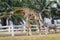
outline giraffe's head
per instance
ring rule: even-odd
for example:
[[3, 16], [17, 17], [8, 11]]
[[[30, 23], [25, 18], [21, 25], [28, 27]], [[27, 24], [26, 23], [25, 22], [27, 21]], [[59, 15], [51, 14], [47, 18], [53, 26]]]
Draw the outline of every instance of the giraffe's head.
[[10, 11], [8, 15], [13, 15], [14, 13], [14, 11]]

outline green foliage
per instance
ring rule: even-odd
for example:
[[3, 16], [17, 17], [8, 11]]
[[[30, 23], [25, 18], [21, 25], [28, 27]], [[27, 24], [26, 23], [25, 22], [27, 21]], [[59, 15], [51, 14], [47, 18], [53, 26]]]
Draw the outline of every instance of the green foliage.
[[24, 14], [20, 13], [16, 13], [12, 16], [14, 16], [14, 18], [20, 20], [18, 19], [24, 18]]
[[14, 23], [17, 25], [22, 18], [24, 18], [24, 14], [22, 13], [16, 13], [12, 16], [14, 19]]
[[3, 2], [1, 2], [0, 5], [0, 11], [2, 12], [6, 12], [12, 9], [11, 8], [8, 4], [9, 3]]
[[6, 2], [7, 3], [11, 6], [16, 7], [27, 7], [40, 11], [42, 10], [46, 3], [46, 0], [1, 0], [2, 2]]
[[[52, 4], [49, 2], [46, 4], [46, 0], [0, 0], [0, 11], [8, 12], [7, 11], [12, 10], [14, 7], [28, 7], [31, 8], [37, 11], [43, 13], [45, 16], [47, 15], [51, 16], [51, 15], [54, 16], [55, 14], [57, 15], [60, 16], [59, 14], [60, 12], [56, 12], [56, 13], [51, 13], [51, 11], [53, 11], [53, 9], [52, 10], [50, 6]], [[20, 14], [14, 14], [14, 15], [16, 18], [19, 18], [22, 17]], [[42, 10], [44, 10], [44, 14]], [[46, 10], [49, 12], [46, 12]], [[49, 9], [48, 7], [50, 7]], [[57, 9], [56, 11], [58, 11]], [[18, 17], [20, 15], [20, 17]], [[50, 10], [50, 11], [47, 10]], [[47, 9], [45, 10], [45, 9]], [[55, 9], [54, 9], [55, 10]]]
[[7, 12], [3, 12], [0, 14], [0, 18], [7, 18], [8, 17]]

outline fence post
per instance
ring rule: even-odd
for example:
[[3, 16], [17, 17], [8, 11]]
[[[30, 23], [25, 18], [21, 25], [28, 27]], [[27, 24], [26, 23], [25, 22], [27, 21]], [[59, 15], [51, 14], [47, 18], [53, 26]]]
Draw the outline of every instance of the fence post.
[[8, 26], [9, 32], [10, 34], [10, 26]]
[[12, 32], [12, 36], [14, 36], [14, 28], [15, 27], [11, 26], [12, 30], [11, 28]]
[[6, 19], [6, 23], [8, 27], [8, 31], [10, 34], [10, 26], [8, 26], [8, 19]]
[[23, 30], [24, 28], [23, 32], [26, 32], [26, 29], [25, 31], [26, 27], [27, 26], [23, 25]]

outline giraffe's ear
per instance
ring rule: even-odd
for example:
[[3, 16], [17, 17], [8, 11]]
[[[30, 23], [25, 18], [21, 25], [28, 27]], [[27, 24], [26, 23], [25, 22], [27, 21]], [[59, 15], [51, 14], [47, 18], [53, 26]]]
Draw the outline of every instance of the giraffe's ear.
[[10, 15], [14, 14], [14, 11], [10, 11], [9, 14]]

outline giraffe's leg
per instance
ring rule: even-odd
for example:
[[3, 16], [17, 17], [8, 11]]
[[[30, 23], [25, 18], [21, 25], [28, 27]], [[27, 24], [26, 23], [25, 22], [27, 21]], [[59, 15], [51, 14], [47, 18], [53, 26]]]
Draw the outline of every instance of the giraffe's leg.
[[37, 23], [37, 29], [38, 27], [37, 31], [39, 34], [40, 30], [40, 25], [39, 21], [35, 19], [36, 25]]
[[51, 30], [49, 26], [48, 28], [48, 32], [50, 33], [50, 29]]
[[56, 34], [56, 31], [57, 33], [56, 26], [54, 30]]
[[29, 28], [29, 33], [28, 31], [29, 35], [32, 35], [31, 30], [31, 28]]
[[44, 29], [46, 30], [45, 33], [47, 36], [48, 32], [48, 26]]
[[28, 31], [28, 35], [32, 35], [31, 31], [31, 27], [30, 22], [31, 21], [27, 20], [27, 25]]

